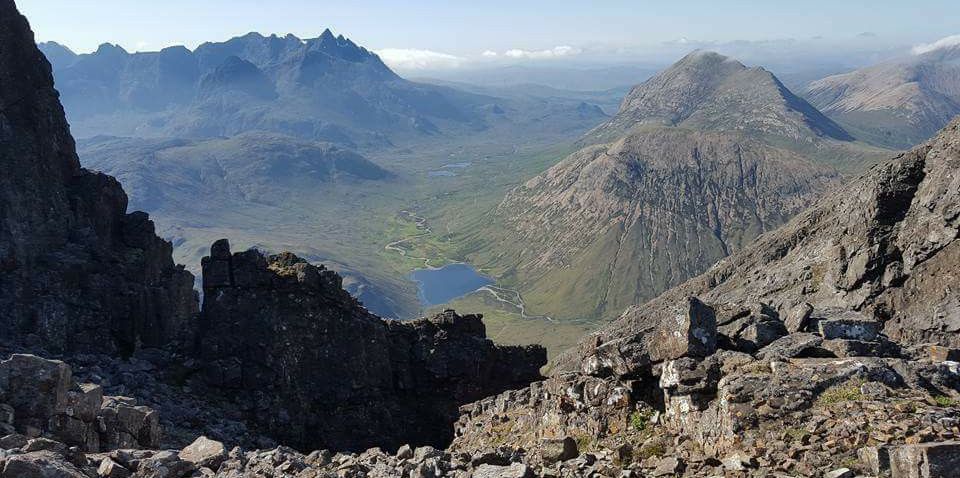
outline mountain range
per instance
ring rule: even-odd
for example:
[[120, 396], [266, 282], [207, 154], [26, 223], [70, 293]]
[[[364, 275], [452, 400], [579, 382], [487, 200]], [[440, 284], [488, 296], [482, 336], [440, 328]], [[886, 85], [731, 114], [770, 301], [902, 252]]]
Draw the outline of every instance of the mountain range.
[[[477, 226], [468, 244], [481, 244], [477, 250], [464, 250], [473, 263], [496, 270], [524, 294], [526, 304], [534, 312], [561, 318], [602, 318], [649, 299], [709, 267], [718, 260], [744, 247], [760, 234], [774, 229], [838, 183], [844, 171], [855, 171], [884, 152], [857, 142], [840, 126], [788, 90], [772, 73], [714, 53], [697, 51], [632, 90], [623, 101], [618, 113], [580, 139], [586, 146], [511, 192], [486, 219], [491, 226]], [[497, 244], [486, 250], [482, 244]]]
[[960, 112], [960, 46], [949, 45], [850, 72], [832, 76], [809, 83], [803, 94], [808, 100], [861, 139], [892, 148], [905, 148], [930, 137]]
[[[328, 141], [351, 147], [377, 148], [439, 134], [451, 135], [482, 131], [497, 123], [536, 122], [542, 111], [533, 105], [403, 79], [383, 63], [377, 55], [347, 39], [325, 30], [319, 37], [309, 39], [252, 33], [222, 42], [206, 42], [192, 51], [179, 45], [156, 52], [129, 53], [117, 45], [103, 44], [94, 53], [78, 55], [53, 41], [39, 45], [54, 66], [55, 78], [75, 134], [82, 138], [96, 135], [207, 138], [257, 130], [278, 133], [308, 140]], [[568, 106], [573, 114], [577, 103]]]

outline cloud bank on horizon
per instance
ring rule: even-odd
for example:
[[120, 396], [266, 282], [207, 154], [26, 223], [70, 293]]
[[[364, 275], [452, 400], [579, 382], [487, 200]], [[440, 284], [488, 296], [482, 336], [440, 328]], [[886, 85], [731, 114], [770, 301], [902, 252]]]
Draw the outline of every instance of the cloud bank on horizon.
[[960, 46], [960, 35], [951, 35], [953, 36], [948, 36], [931, 43], [918, 45], [912, 48], [912, 53], [915, 55], [919, 55], [946, 48]]
[[582, 53], [582, 49], [566, 45], [561, 45], [549, 49], [539, 50], [510, 49], [501, 53], [491, 50], [485, 50], [476, 57], [471, 58], [425, 49], [384, 48], [373, 51], [391, 68], [402, 71], [419, 70], [433, 70], [459, 68], [470, 62], [484, 61], [494, 61], [499, 59], [510, 60], [550, 60], [573, 57]]

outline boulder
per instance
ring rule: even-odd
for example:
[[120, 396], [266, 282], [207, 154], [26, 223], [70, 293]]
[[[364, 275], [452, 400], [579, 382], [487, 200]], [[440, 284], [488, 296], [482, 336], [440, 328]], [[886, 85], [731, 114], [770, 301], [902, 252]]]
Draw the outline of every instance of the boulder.
[[193, 472], [196, 468], [193, 463], [180, 459], [177, 452], [170, 451], [160, 451], [147, 458], [140, 461], [136, 469], [134, 476], [137, 478], [182, 478]]
[[876, 475], [887, 474], [890, 469], [890, 448], [887, 446], [872, 446], [862, 448], [858, 450], [858, 457], [865, 470], [872, 475]]
[[890, 462], [892, 478], [937, 478], [955, 476], [960, 468], [960, 442], [945, 442], [908, 445], [894, 447], [890, 452]]
[[508, 466], [500, 466], [485, 464], [479, 466], [473, 471], [472, 478], [532, 478], [534, 475], [528, 466], [521, 463], [515, 463]]
[[580, 372], [598, 377], [648, 375], [654, 365], [683, 357], [705, 357], [717, 351], [717, 333], [716, 316], [712, 308], [695, 297], [688, 297], [681, 302], [634, 317], [623, 316], [628, 328], [634, 332], [630, 334], [620, 331], [615, 338], [607, 339], [605, 335], [596, 335], [587, 338], [581, 345]]
[[26, 445], [29, 439], [25, 436], [20, 434], [15, 433], [4, 436], [0, 439], [0, 449], [7, 450], [20, 448]]
[[854, 314], [838, 318], [821, 319], [818, 323], [818, 329], [820, 334], [825, 340], [836, 339], [840, 339], [864, 341], [875, 341], [879, 334], [881, 324], [877, 321], [872, 319], [864, 318], [858, 314]]
[[804, 302], [793, 307], [785, 314], [784, 323], [786, 329], [788, 333], [795, 333], [805, 331], [810, 321], [810, 318], [814, 310], [813, 306], [811, 304]]
[[782, 360], [797, 357], [819, 347], [823, 341], [822, 337], [809, 333], [795, 333], [779, 338], [759, 351], [757, 357], [764, 360]]
[[160, 441], [159, 415], [153, 410], [144, 406], [138, 406], [135, 400], [127, 397], [117, 397], [107, 396], [103, 401], [100, 414], [102, 426], [102, 446], [106, 449], [137, 448], [158, 448]]
[[956, 362], [960, 361], [960, 349], [945, 347], [937, 345], [932, 345], [928, 347], [928, 351], [930, 360], [935, 362], [952, 361]]
[[542, 462], [546, 465], [551, 465], [558, 462], [568, 460], [577, 457], [579, 453], [576, 440], [569, 436], [561, 439], [542, 439], [540, 445], [540, 453]]
[[30, 453], [9, 456], [4, 464], [0, 478], [88, 478], [84, 473], [68, 461], [61, 455], [48, 451], [39, 451]]
[[221, 442], [209, 439], [205, 436], [201, 436], [192, 443], [179, 452], [179, 458], [192, 463], [198, 467], [205, 467], [216, 470], [227, 457], [227, 451]]
[[108, 457], [104, 457], [97, 469], [98, 475], [102, 478], [128, 478], [132, 476], [132, 472]]
[[28, 427], [44, 430], [48, 427], [49, 420], [56, 414], [64, 410], [67, 405], [67, 393], [72, 384], [71, 370], [67, 364], [61, 361], [44, 359], [33, 355], [14, 354], [7, 360], [0, 362], [0, 402], [9, 404], [15, 411], [15, 424], [17, 428]]

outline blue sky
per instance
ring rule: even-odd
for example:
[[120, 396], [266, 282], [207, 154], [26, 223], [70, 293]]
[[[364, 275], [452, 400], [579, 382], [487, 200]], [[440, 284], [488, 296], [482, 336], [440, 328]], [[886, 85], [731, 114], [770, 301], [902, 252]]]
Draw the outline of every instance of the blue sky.
[[[837, 44], [912, 45], [960, 33], [960, 15], [956, 15], [956, 0], [876, 0], [872, 1], [808, 0], [803, 2], [763, 1], [678, 0], [658, 1], [585, 0], [389, 1], [337, 1], [277, 0], [270, 2], [247, 0], [167, 0], [163, 2], [138, 0], [18, 0], [18, 6], [28, 16], [40, 41], [56, 40], [80, 52], [90, 51], [103, 42], [117, 43], [129, 50], [154, 50], [177, 43], [193, 47], [205, 40], [221, 40], [251, 31], [312, 37], [328, 27], [374, 50], [394, 51], [401, 55], [417, 51], [426, 61], [443, 60], [445, 54], [448, 60], [499, 57], [534, 60], [603, 52], [613, 55], [683, 39], [695, 42], [763, 41], [768, 40], [825, 41]], [[876, 36], [857, 36], [868, 31]]]

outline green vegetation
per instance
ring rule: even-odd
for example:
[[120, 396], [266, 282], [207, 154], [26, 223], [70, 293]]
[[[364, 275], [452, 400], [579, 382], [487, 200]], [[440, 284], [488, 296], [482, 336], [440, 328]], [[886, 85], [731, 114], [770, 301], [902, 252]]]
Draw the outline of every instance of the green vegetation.
[[932, 397], [934, 402], [939, 406], [944, 407], [953, 407], [957, 406], [959, 402], [955, 399], [944, 395], [937, 395]]
[[638, 432], [647, 432], [651, 425], [651, 420], [653, 413], [652, 409], [646, 408], [648, 409], [638, 410], [632, 413], [630, 417], [630, 423], [633, 429]]
[[855, 401], [861, 401], [865, 398], [860, 389], [863, 381], [852, 381], [845, 384], [839, 385], [829, 388], [821, 393], [817, 399], [817, 405], [826, 406], [841, 403]]

